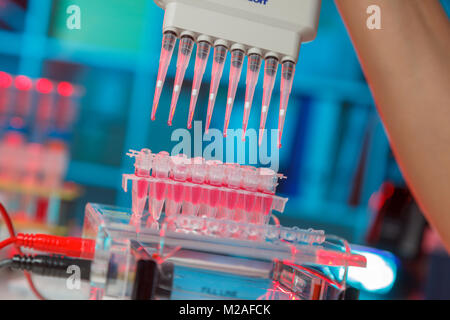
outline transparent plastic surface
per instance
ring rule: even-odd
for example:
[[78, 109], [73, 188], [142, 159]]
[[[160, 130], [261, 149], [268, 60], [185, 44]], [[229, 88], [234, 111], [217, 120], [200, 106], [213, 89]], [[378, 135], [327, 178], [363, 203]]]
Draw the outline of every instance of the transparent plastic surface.
[[[174, 266], [171, 271], [173, 280], [169, 287], [164, 288], [166, 292], [163, 298], [178, 299], [338, 299], [346, 286], [346, 277], [348, 266], [365, 267], [365, 257], [352, 254], [346, 241], [332, 236], [327, 236], [321, 231], [293, 229], [270, 225], [261, 227], [261, 238], [244, 240], [223, 235], [219, 230], [226, 230], [231, 233], [239, 229], [249, 228], [249, 224], [242, 224], [209, 218], [203, 218], [180, 215], [176, 219], [164, 216], [159, 223], [154, 221], [150, 214], [137, 221], [133, 217], [130, 210], [94, 204], [87, 204], [85, 214], [84, 237], [96, 238], [96, 251], [91, 273], [91, 299], [129, 299], [135, 282], [137, 261], [146, 257], [155, 260], [159, 264], [170, 263]], [[208, 224], [217, 224], [218, 228], [204, 228]]]

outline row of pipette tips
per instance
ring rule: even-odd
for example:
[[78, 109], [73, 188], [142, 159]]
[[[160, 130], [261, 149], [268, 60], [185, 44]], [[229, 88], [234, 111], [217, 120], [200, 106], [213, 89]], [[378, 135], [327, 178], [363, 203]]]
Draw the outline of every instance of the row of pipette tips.
[[[191, 36], [185, 35], [180, 40], [175, 80], [169, 115], [168, 124], [172, 125], [173, 119], [186, 71], [189, 64], [194, 45], [194, 40]], [[198, 41], [197, 50], [187, 127], [191, 128], [199, 92], [212, 44], [206, 41]], [[173, 32], [166, 32], [163, 36], [161, 55], [152, 110], [151, 119], [154, 121], [162, 90], [173, 53], [177, 38]], [[237, 89], [241, 76], [245, 53], [238, 48], [231, 51], [231, 63], [229, 79], [229, 84], [223, 133], [226, 137]], [[248, 55], [248, 63], [244, 109], [242, 141], [245, 137], [254, 95], [259, 76], [262, 60], [261, 55], [253, 53]], [[224, 45], [217, 45], [214, 49], [214, 54], [205, 130], [208, 132], [220, 82], [228, 50]], [[279, 63], [277, 58], [268, 56], [265, 60], [263, 95], [259, 135], [259, 144], [261, 144]], [[295, 64], [291, 61], [285, 61], [282, 65], [282, 69], [278, 134], [278, 147], [281, 147], [281, 139], [283, 131], [287, 107], [292, 87], [295, 70]]]

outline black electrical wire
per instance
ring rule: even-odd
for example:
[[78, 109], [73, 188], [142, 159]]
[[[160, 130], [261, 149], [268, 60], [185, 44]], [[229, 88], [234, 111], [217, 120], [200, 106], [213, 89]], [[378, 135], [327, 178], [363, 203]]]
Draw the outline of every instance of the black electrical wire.
[[89, 280], [90, 278], [91, 260], [70, 258], [64, 256], [52, 255], [54, 256], [38, 255], [15, 255], [12, 259], [6, 260], [0, 262], [0, 267], [10, 267], [11, 269], [27, 271], [39, 275], [62, 278], [67, 278], [72, 275], [78, 273], [80, 280]]
[[7, 267], [11, 265], [12, 261], [11, 259], [8, 259], [0, 261], [0, 268], [2, 268]]

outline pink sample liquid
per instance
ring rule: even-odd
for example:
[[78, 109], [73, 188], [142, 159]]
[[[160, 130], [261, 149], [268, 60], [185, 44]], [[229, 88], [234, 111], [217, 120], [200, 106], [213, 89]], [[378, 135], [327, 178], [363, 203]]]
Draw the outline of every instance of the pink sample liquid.
[[166, 183], [164, 182], [159, 181], [155, 182], [155, 195], [157, 200], [164, 200], [166, 189]]
[[236, 191], [228, 191], [227, 193], [227, 197], [226, 204], [227, 208], [231, 210], [235, 209], [238, 196], [238, 195]]
[[210, 189], [209, 192], [209, 205], [213, 207], [218, 207], [219, 203], [220, 195], [220, 190], [216, 189]]
[[192, 194], [191, 195], [191, 199], [190, 199], [193, 204], [196, 205], [200, 204], [200, 203], [202, 196], [202, 188], [199, 186], [193, 186], [191, 189]]
[[245, 197], [243, 193], [238, 193], [237, 198], [236, 207], [239, 209], [244, 209], [245, 205], [244, 206], [245, 202]]
[[264, 215], [269, 215], [272, 206], [273, 198], [270, 196], [266, 196], [268, 197], [263, 197], [262, 206], [262, 211]]
[[256, 196], [253, 194], [244, 194], [244, 210], [248, 212], [252, 212], [255, 202]]
[[185, 189], [183, 185], [180, 183], [178, 183], [173, 186], [174, 195], [173, 193], [173, 200], [177, 202], [181, 202], [183, 200], [184, 190]]

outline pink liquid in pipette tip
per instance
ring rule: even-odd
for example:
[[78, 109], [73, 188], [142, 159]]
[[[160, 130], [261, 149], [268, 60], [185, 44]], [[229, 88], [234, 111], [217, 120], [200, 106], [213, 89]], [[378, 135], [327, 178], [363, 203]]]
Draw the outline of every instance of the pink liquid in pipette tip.
[[214, 52], [214, 56], [211, 77], [210, 92], [209, 96], [207, 114], [207, 118], [205, 128], [205, 132], [208, 133], [211, 120], [213, 112], [218, 90], [221, 78], [222, 78], [226, 57], [228, 51], [226, 47], [220, 45], [215, 47]]
[[192, 121], [201, 85], [201, 84], [205, 70], [207, 64], [210, 51], [210, 44], [206, 42], [202, 41], [197, 46], [197, 52], [195, 66], [194, 77], [192, 89], [188, 120], [187, 126], [189, 130], [192, 126]]
[[282, 68], [281, 86], [280, 97], [279, 125], [278, 128], [278, 148], [281, 148], [281, 142], [284, 126], [287, 108], [290, 94], [292, 89], [293, 81], [295, 70], [295, 63], [288, 61], [283, 63]]
[[244, 52], [239, 50], [233, 50], [231, 57], [231, 65], [229, 81], [229, 86], [227, 98], [227, 102], [225, 119], [223, 132], [225, 137], [226, 137], [231, 114], [234, 103], [235, 98], [237, 89], [241, 74], [244, 57]]
[[261, 112], [260, 128], [259, 133], [259, 145], [261, 145], [265, 127], [266, 123], [267, 116], [270, 105], [272, 95], [276, 78], [278, 67], [278, 60], [275, 58], [267, 58], [265, 62], [265, 69], [264, 78], [262, 107]]
[[171, 126], [180, 93], [184, 78], [186, 70], [189, 64], [190, 59], [194, 43], [193, 39], [186, 36], [181, 38], [180, 43], [177, 64], [177, 68], [175, 80], [174, 85], [173, 94], [171, 103], [169, 117], [168, 121], [168, 125]]
[[258, 81], [260, 70], [262, 57], [256, 54], [253, 54], [248, 57], [248, 64], [246, 84], [246, 91], [244, 109], [243, 127], [242, 136], [242, 140], [245, 141], [245, 135], [247, 128], [250, 113], [255, 90]]
[[165, 80], [167, 73], [167, 71], [171, 61], [176, 41], [176, 35], [170, 32], [166, 32], [163, 36], [162, 46], [160, 58], [160, 62], [159, 67], [155, 92], [152, 109], [151, 118], [153, 120], [155, 120], [155, 116], [158, 105]]

